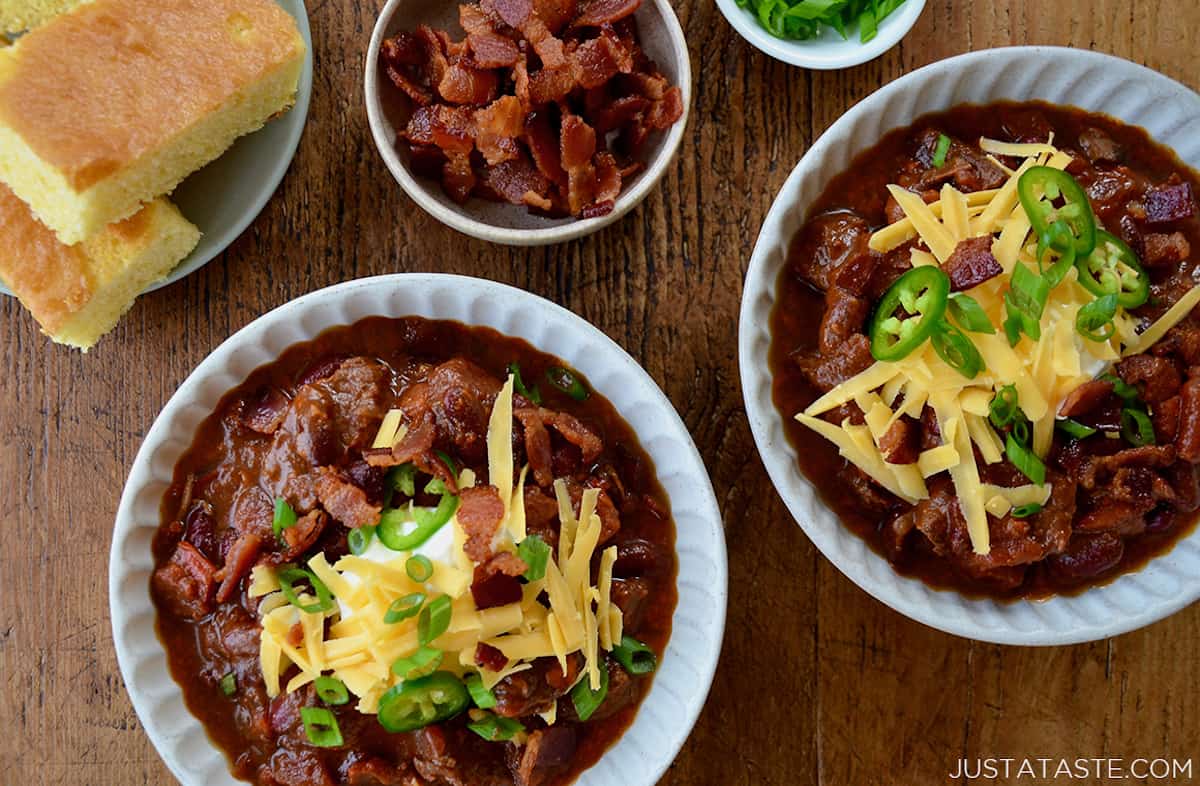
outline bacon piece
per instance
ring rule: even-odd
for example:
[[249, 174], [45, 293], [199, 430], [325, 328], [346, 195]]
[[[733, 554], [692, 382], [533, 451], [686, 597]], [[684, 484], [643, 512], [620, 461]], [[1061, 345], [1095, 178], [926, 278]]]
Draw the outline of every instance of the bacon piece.
[[545, 195], [549, 192], [550, 184], [527, 157], [522, 154], [517, 158], [499, 163], [484, 170], [480, 186], [483, 191], [497, 199], [514, 204], [526, 204], [525, 195], [531, 191], [540, 195]]
[[499, 79], [496, 72], [471, 67], [460, 61], [449, 66], [438, 84], [438, 92], [449, 103], [464, 105], [486, 105], [496, 97], [499, 85]]
[[557, 35], [574, 19], [578, 12], [576, 0], [534, 0], [534, 12], [546, 25], [551, 32]]
[[526, 455], [538, 486], [547, 487], [554, 483], [551, 468], [552, 453], [549, 434], [537, 409], [520, 409], [513, 413], [523, 426]]
[[475, 568], [471, 590], [476, 606], [479, 610], [503, 606], [520, 602], [523, 596], [522, 586], [516, 577], [507, 575], [486, 565], [480, 565]]
[[593, 99], [593, 96], [604, 91], [589, 91], [587, 102], [598, 102], [598, 106], [590, 111], [588, 115], [591, 120], [598, 134], [606, 134], [611, 131], [621, 128], [649, 110], [653, 104], [649, 99], [639, 95], [624, 96], [609, 102], [605, 94]]
[[529, 114], [525, 121], [525, 140], [529, 148], [534, 163], [542, 175], [562, 189], [567, 187], [567, 175], [562, 166], [558, 139], [551, 125], [547, 110], [542, 109]]
[[533, 14], [520, 29], [522, 33], [532, 45], [535, 52], [542, 61], [544, 67], [548, 69], [563, 69], [568, 65], [563, 42], [552, 34], [544, 22]]
[[217, 603], [224, 603], [233, 597], [241, 581], [250, 571], [254, 565], [263, 546], [261, 538], [255, 533], [244, 533], [237, 538], [227, 554], [224, 566], [214, 574], [214, 579], [222, 582], [216, 594]]
[[443, 189], [452, 200], [460, 204], [467, 202], [475, 188], [478, 182], [470, 161], [469, 154], [456, 152], [448, 154], [446, 163], [443, 168]]
[[619, 53], [606, 35], [582, 43], [570, 54], [570, 64], [575, 81], [587, 89], [597, 88], [604, 85], [619, 72]]
[[487, 107], [476, 112], [476, 144], [488, 163], [493, 165], [520, 157], [521, 151], [516, 139], [523, 133], [525, 126], [525, 116], [519, 100], [513, 96], [503, 96]]
[[568, 175], [569, 188], [567, 196], [568, 208], [573, 214], [577, 214], [587, 205], [594, 201], [596, 180], [594, 167], [591, 162], [596, 150], [596, 135], [594, 130], [577, 115], [567, 114], [562, 119], [560, 140], [562, 164]]
[[330, 518], [324, 511], [316, 510], [310, 512], [300, 519], [292, 526], [282, 530], [281, 535], [288, 548], [283, 556], [285, 560], [293, 560], [298, 558], [311, 548], [318, 540]]
[[416, 35], [424, 42], [426, 53], [426, 61], [424, 65], [425, 75], [430, 85], [436, 85], [440, 84], [449, 66], [449, 61], [446, 55], [445, 40], [434, 30], [426, 25], [419, 25]]
[[902, 417], [894, 423], [884, 434], [880, 440], [880, 450], [886, 462], [892, 464], [912, 464], [917, 461], [920, 447], [920, 438], [919, 427], [916, 422]]
[[364, 491], [346, 480], [335, 470], [329, 467], [320, 467], [316, 474], [315, 489], [318, 499], [322, 506], [333, 518], [349, 528], [356, 528], [366, 525], [377, 525], [380, 519], [381, 508], [370, 504]]
[[1179, 181], [1178, 176], [1173, 176], [1167, 183], [1147, 189], [1144, 200], [1147, 222], [1153, 224], [1167, 223], [1191, 217], [1197, 210], [1190, 183]]
[[469, 34], [467, 41], [477, 65], [483, 68], [510, 68], [516, 64], [520, 53], [517, 44], [507, 37], [491, 32]]
[[965, 239], [959, 242], [954, 251], [942, 267], [951, 280], [951, 291], [958, 292], [972, 288], [1002, 273], [1003, 269], [992, 253], [993, 236], [988, 235], [980, 237]]
[[420, 106], [429, 106], [433, 101], [433, 96], [431, 92], [420, 85], [404, 72], [389, 64], [385, 66], [385, 72], [391, 82], [411, 99]]
[[471, 110], [461, 107], [453, 107], [441, 105], [418, 108], [413, 114], [403, 134], [406, 140], [414, 144], [435, 146], [449, 153], [470, 153], [474, 148], [474, 126]]
[[562, 412], [552, 412], [543, 409], [541, 412], [547, 425], [554, 429], [569, 442], [579, 448], [584, 462], [589, 463], [595, 460], [603, 449], [603, 442], [597, 434], [572, 415]]
[[467, 3], [459, 4], [459, 24], [466, 32], [470, 36], [493, 34], [497, 32], [488, 14], [478, 5]]
[[507, 25], [519, 30], [533, 14], [533, 0], [481, 0], [480, 6], [486, 11], [494, 14]]
[[587, 219], [601, 217], [610, 214], [615, 206], [615, 202], [611, 200], [598, 201], [585, 207], [579, 214], [580, 218]]
[[534, 105], [550, 104], [558, 102], [565, 98], [574, 88], [576, 83], [570, 69], [566, 67], [559, 68], [544, 68], [534, 73], [529, 76], [529, 100]]
[[508, 660], [501, 650], [480, 641], [476, 648], [474, 661], [475, 660], [476, 665], [494, 672], [502, 671], [508, 664]]
[[622, 186], [622, 177], [620, 169], [613, 155], [605, 150], [596, 155], [595, 160], [597, 182], [595, 199], [597, 205], [609, 204], [609, 210], [620, 193]]
[[458, 521], [467, 536], [463, 549], [474, 562], [482, 564], [488, 561], [494, 554], [492, 542], [502, 522], [505, 510], [496, 488], [492, 486], [478, 486], [462, 490], [457, 515]]
[[677, 87], [671, 87], [666, 90], [661, 100], [655, 102], [646, 116], [646, 125], [656, 130], [665, 130], [673, 125], [682, 117], [684, 110], [682, 91]]
[[633, 15], [641, 5], [642, 0], [583, 0], [579, 15], [574, 22], [574, 26], [579, 27], [599, 26], [605, 24], [609, 24]]

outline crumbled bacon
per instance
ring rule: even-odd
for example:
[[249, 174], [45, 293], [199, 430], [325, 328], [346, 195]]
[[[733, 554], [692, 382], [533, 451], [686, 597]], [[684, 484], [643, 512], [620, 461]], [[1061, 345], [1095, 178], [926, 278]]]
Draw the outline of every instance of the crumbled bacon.
[[467, 536], [463, 549], [474, 562], [482, 564], [488, 561], [493, 555], [493, 540], [501, 524], [505, 512], [503, 503], [496, 488], [492, 486], [479, 486], [465, 489], [461, 492], [457, 518]]
[[380, 49], [380, 67], [389, 81], [412, 102], [413, 111], [400, 139], [409, 146], [411, 167], [418, 176], [439, 179], [448, 196], [460, 204], [474, 197], [526, 206], [532, 212], [553, 216], [593, 217], [610, 213], [626, 182], [644, 166], [637, 158], [650, 136], [677, 123], [684, 113], [683, 93], [663, 76], [639, 47], [635, 14], [642, 0], [482, 0], [459, 6], [459, 23], [466, 34], [462, 41], [424, 25], [386, 40]]

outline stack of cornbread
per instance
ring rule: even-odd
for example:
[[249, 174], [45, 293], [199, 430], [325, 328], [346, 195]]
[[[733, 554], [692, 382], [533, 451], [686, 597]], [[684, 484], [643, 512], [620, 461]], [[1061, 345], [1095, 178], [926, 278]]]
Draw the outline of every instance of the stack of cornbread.
[[0, 51], [0, 276], [54, 341], [87, 350], [118, 321], [144, 287], [165, 277], [198, 243], [200, 233], [165, 197], [187, 176], [220, 156], [240, 136], [254, 131], [294, 103], [305, 48], [294, 19], [272, 0], [3, 0], [0, 4], [0, 29], [46, 21]]

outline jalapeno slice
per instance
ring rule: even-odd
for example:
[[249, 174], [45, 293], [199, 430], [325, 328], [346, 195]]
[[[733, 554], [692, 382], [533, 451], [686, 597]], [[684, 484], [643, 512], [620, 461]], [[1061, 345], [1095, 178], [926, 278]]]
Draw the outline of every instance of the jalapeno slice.
[[470, 695], [465, 685], [451, 673], [442, 671], [418, 679], [408, 680], [391, 688], [380, 697], [377, 716], [380, 724], [385, 730], [395, 733], [408, 732], [450, 719], [464, 712], [470, 703]]
[[884, 295], [874, 315], [870, 328], [871, 350], [874, 359], [882, 361], [897, 361], [907, 356], [923, 343], [943, 320], [949, 296], [950, 279], [939, 267], [922, 265], [907, 272], [894, 282]]
[[1090, 254], [1096, 245], [1096, 222], [1087, 194], [1079, 184], [1067, 172], [1044, 166], [1034, 166], [1024, 173], [1018, 181], [1018, 196], [1036, 234], [1045, 243], [1063, 253], [1072, 246], [1077, 259]]
[[1090, 292], [1100, 297], [1112, 294], [1118, 295], [1118, 305], [1126, 309], [1135, 308], [1144, 304], [1149, 298], [1149, 277], [1131, 248], [1119, 238], [1103, 230], [1098, 230], [1096, 247], [1091, 254], [1075, 262], [1080, 284]]

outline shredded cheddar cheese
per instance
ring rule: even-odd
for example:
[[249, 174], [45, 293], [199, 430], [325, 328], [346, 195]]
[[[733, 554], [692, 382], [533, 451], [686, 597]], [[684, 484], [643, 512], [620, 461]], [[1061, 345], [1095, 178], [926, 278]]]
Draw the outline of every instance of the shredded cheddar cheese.
[[[1120, 312], [1114, 321], [1117, 331], [1107, 342], [1084, 339], [1074, 328], [1079, 309], [1093, 300], [1073, 268], [1051, 292], [1041, 319], [1039, 341], [1023, 338], [1012, 347], [1002, 332], [968, 334], [985, 362], [985, 369], [970, 380], [942, 361], [929, 343], [901, 361], [876, 363], [821, 396], [795, 418], [837, 446], [841, 455], [899, 498], [913, 504], [929, 496], [924, 480], [945, 471], [951, 476], [975, 553], [986, 554], [991, 550], [988, 516], [1002, 517], [1016, 506], [1045, 503], [1052, 491], [1049, 485], [1003, 489], [982, 483], [975, 450], [987, 465], [1003, 460], [1004, 444], [986, 417], [996, 390], [1012, 383], [1016, 387], [1022, 411], [1031, 422], [1033, 451], [1044, 458], [1051, 446], [1058, 407], [1066, 395], [1122, 357], [1146, 350], [1200, 303], [1200, 286], [1192, 289], [1141, 335], [1133, 318]], [[1011, 273], [1019, 263], [1037, 270], [1037, 240], [1017, 194], [1019, 177], [1036, 165], [1064, 170], [1072, 161], [1071, 155], [1054, 147], [1052, 135], [1046, 143], [1018, 144], [982, 139], [979, 147], [988, 154], [1024, 159], [1000, 188], [964, 194], [947, 183], [932, 204], [896, 184], [887, 187], [905, 217], [873, 233], [868, 245], [875, 252], [886, 253], [915, 238], [920, 242], [910, 251], [913, 267], [944, 264], [964, 239], [992, 237], [992, 252], [1005, 273], [971, 288], [968, 294], [978, 302], [994, 326], [1002, 326], [1005, 316], [1004, 297]], [[879, 445], [888, 431], [902, 416], [917, 418], [926, 406], [933, 407], [944, 444], [921, 452], [914, 464], [887, 463]], [[863, 411], [866, 425], [828, 422], [819, 416], [852, 401]]]

